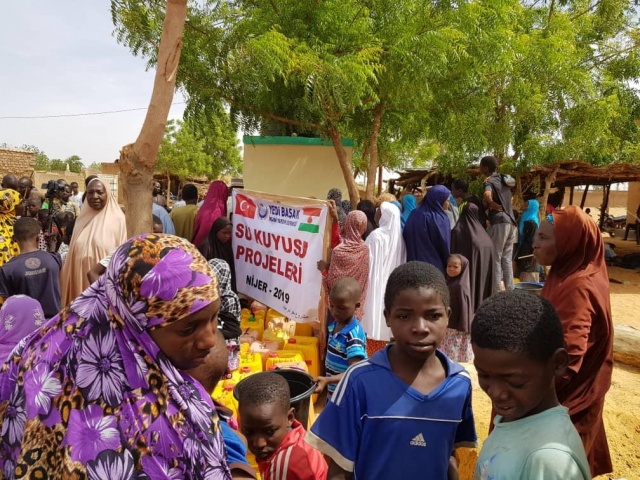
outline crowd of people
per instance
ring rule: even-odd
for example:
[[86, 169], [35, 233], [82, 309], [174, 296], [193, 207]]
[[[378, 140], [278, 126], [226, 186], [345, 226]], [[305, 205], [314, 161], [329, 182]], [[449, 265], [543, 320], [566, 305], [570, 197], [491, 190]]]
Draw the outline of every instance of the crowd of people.
[[[229, 186], [214, 180], [201, 201], [195, 184], [185, 184], [172, 208], [156, 182], [152, 190], [153, 232], [127, 240], [124, 215], [105, 181], [87, 177], [84, 193], [60, 179], [43, 195], [26, 179], [4, 176], [0, 193], [0, 357], [0, 471], [5, 478], [258, 478], [247, 459], [247, 449], [255, 456], [262, 479], [421, 478], [457, 478], [457, 449], [478, 445], [471, 401], [471, 377], [460, 363], [475, 362], [480, 385], [493, 403], [493, 428], [480, 453], [474, 479], [586, 479], [612, 470], [602, 415], [612, 371], [612, 321], [602, 235], [591, 218], [577, 207], [558, 208], [540, 221], [538, 200], [530, 198], [519, 216], [512, 206], [512, 178], [499, 172], [497, 159], [485, 156], [479, 163], [484, 180], [482, 196], [471, 194], [468, 181], [411, 190], [360, 201], [354, 211], [337, 188], [328, 193], [332, 248], [330, 259], [318, 261], [328, 306], [327, 319], [319, 330], [326, 373], [317, 378], [317, 394], [327, 389], [327, 403], [309, 431], [296, 418], [285, 379], [272, 371], [251, 375], [238, 391], [239, 419], [209, 396], [224, 373], [238, 367], [241, 301], [236, 287]], [[546, 280], [540, 297], [514, 288], [514, 274], [522, 281]]]

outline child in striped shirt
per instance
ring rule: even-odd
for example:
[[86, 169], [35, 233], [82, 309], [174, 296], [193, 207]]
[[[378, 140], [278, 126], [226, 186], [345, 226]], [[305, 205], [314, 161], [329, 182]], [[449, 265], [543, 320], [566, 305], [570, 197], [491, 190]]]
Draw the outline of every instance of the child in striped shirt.
[[348, 367], [367, 358], [366, 341], [366, 336], [363, 326], [354, 314], [359, 305], [362, 289], [358, 281], [350, 277], [345, 277], [336, 282], [329, 295], [329, 309], [334, 321], [328, 325], [327, 352], [325, 361], [326, 377], [317, 378], [317, 384], [316, 393], [320, 393], [327, 387], [329, 400], [332, 396], [337, 384], [342, 378]]

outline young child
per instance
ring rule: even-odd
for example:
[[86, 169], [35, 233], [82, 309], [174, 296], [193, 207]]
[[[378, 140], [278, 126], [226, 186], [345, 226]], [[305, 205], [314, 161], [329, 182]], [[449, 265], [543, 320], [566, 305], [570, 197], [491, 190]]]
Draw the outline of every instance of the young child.
[[26, 210], [25, 215], [33, 218], [37, 218], [39, 213], [42, 208], [42, 199], [36, 196], [34, 197], [30, 197], [27, 201], [27, 206]]
[[484, 443], [477, 462], [474, 480], [544, 479], [549, 480], [580, 480], [591, 479], [590, 470], [581, 440], [565, 408], [561, 406], [556, 396], [555, 381], [566, 373], [569, 358], [564, 346], [563, 330], [557, 313], [547, 300], [526, 292], [511, 291], [498, 293], [485, 301], [476, 312], [471, 334], [477, 372], [480, 386], [490, 398], [496, 413], [493, 430]]
[[318, 377], [316, 393], [321, 393], [327, 386], [328, 394], [327, 398], [330, 399], [338, 383], [349, 366], [367, 358], [366, 341], [366, 334], [359, 320], [353, 314], [359, 306], [359, 302], [362, 292], [359, 282], [352, 277], [346, 277], [337, 281], [331, 290], [329, 297], [329, 309], [334, 320], [328, 327], [327, 350], [325, 361], [326, 377]]
[[449, 314], [449, 292], [442, 274], [435, 266], [414, 260], [398, 267], [389, 276], [384, 297], [386, 321], [396, 341], [366, 360], [350, 367], [337, 387], [333, 396], [307, 435], [306, 440], [330, 458], [329, 478], [400, 479], [424, 478], [434, 480], [458, 477], [452, 454], [457, 446], [476, 446], [476, 436], [471, 404], [471, 383], [469, 375], [460, 365], [451, 361], [437, 349], [446, 331]]
[[0, 268], [0, 296], [6, 298], [18, 294], [26, 295], [38, 300], [41, 304], [46, 319], [50, 319], [58, 313], [61, 307], [59, 276], [61, 264], [60, 256], [56, 253], [42, 251], [38, 249], [38, 239], [40, 231], [40, 225], [37, 220], [29, 217], [22, 217], [14, 223], [14, 238], [20, 248], [21, 254], [13, 258]]
[[287, 381], [279, 374], [272, 372], [264, 372], [250, 375], [238, 385], [240, 431], [247, 439], [249, 450], [256, 456], [262, 480], [276, 480], [285, 478], [291, 480], [325, 480], [327, 476], [327, 465], [321, 453], [304, 442], [305, 428], [294, 418], [294, 409], [290, 405], [290, 391]]
[[[247, 450], [245, 443], [236, 430], [237, 426], [233, 418], [233, 412], [224, 405], [213, 401], [220, 420], [219, 424], [227, 453], [230, 470], [234, 479], [241, 478], [256, 478], [255, 470], [250, 466], [246, 458]], [[228, 358], [227, 349], [222, 332], [218, 329], [215, 346], [211, 348], [209, 355], [205, 358], [205, 362], [197, 367], [186, 372], [199, 382], [208, 394], [212, 393], [220, 380], [227, 370]]]
[[446, 271], [446, 279], [450, 294], [450, 300], [451, 312], [447, 329], [440, 348], [450, 359], [456, 362], [471, 362], [473, 358], [470, 335], [471, 325], [473, 317], [473, 309], [471, 299], [471, 291], [469, 275], [468, 260], [461, 254], [451, 254], [448, 260]]

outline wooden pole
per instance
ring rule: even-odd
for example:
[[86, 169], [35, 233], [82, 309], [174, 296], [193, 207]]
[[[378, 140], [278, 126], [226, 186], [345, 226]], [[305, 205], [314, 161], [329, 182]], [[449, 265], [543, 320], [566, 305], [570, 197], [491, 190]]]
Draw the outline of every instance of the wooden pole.
[[378, 168], [378, 179], [377, 192], [377, 196], [379, 196], [382, 194], [383, 176], [383, 165], [379, 163]]
[[546, 210], [550, 189], [555, 179], [560, 166], [558, 164], [554, 169], [545, 179], [545, 186], [543, 195], [542, 200], [540, 204], [540, 208], [539, 213], [540, 220], [544, 219], [546, 214]]
[[584, 209], [584, 207], [586, 200], [588, 192], [590, 186], [588, 183], [586, 186], [585, 184], [585, 189], [584, 189], [580, 205], [580, 208]]
[[605, 216], [608, 205], [610, 189], [610, 183], [609, 185], [605, 185], [603, 189], [603, 201], [601, 207], [600, 217], [599, 222], [599, 226], [601, 230], [603, 229], [604, 225]]
[[574, 191], [574, 186], [571, 186], [570, 188], [570, 192], [569, 205], [573, 205]]

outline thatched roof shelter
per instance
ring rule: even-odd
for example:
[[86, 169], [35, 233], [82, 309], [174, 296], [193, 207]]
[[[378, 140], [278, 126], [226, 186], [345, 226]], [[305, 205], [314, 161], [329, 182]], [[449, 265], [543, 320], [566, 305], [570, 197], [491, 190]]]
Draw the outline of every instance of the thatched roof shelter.
[[[640, 181], [640, 165], [635, 164], [615, 163], [599, 167], [576, 161], [568, 161], [553, 164], [533, 167], [530, 171], [520, 176], [523, 186], [538, 181], [544, 184], [544, 180], [555, 172], [555, 179], [552, 186], [558, 188], [585, 185], [610, 185], [614, 183]], [[433, 185], [441, 183], [449, 183], [454, 179], [450, 176], [441, 174], [434, 168], [429, 169], [407, 169], [399, 173], [400, 177], [396, 180], [394, 184], [404, 187], [419, 185], [423, 180], [425, 185]], [[476, 166], [466, 169], [467, 176], [474, 177], [479, 175], [479, 170]]]

